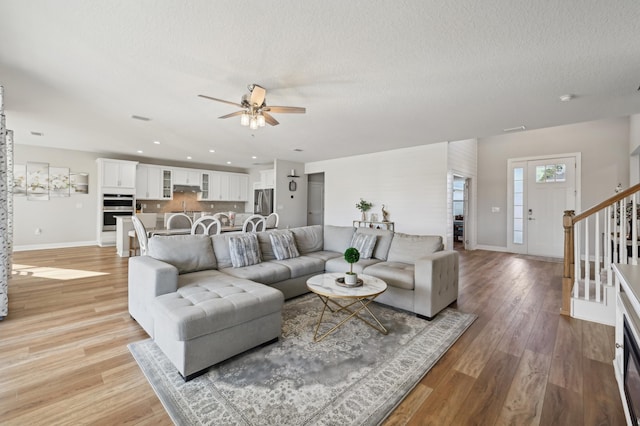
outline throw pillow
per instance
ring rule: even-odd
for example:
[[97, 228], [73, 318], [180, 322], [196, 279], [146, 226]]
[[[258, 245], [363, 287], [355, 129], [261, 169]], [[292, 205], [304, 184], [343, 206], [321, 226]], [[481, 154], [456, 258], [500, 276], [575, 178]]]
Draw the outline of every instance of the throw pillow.
[[355, 248], [359, 251], [361, 259], [370, 259], [373, 253], [373, 251], [376, 241], [376, 235], [371, 234], [367, 234], [355, 233], [352, 238], [351, 243], [351, 247]]
[[231, 237], [229, 240], [229, 247], [232, 266], [235, 268], [253, 265], [261, 262], [261, 254], [259, 248], [257, 237], [253, 232]]
[[153, 258], [166, 262], [176, 267], [181, 274], [216, 268], [216, 260], [212, 246], [211, 239], [203, 235], [176, 235], [174, 236], [154, 236], [148, 240], [148, 255]]
[[273, 232], [269, 234], [273, 251], [277, 259], [281, 260], [298, 257], [300, 256], [296, 245], [295, 240], [291, 231], [285, 232]]

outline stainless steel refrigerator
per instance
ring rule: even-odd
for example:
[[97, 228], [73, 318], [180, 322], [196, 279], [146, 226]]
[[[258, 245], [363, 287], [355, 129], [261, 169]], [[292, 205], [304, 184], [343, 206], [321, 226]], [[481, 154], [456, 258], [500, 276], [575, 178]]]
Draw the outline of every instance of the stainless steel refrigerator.
[[254, 191], [254, 213], [266, 216], [267, 215], [273, 212], [274, 194], [274, 189], [259, 189]]

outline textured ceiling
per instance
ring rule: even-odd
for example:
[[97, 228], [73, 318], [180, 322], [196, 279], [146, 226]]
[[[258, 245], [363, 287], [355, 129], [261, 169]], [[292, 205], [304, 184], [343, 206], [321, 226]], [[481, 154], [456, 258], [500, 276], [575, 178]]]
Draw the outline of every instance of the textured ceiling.
[[[0, 0], [0, 84], [5, 87], [7, 126], [15, 131], [16, 143], [152, 158], [195, 162], [246, 167], [278, 158], [306, 162], [444, 141], [496, 135], [504, 129], [523, 125], [530, 129], [640, 113], [640, 1], [634, 0], [491, 1], [459, 0], [448, 2], [427, 0], [403, 1], [251, 1]], [[222, 120], [216, 117], [238, 110], [234, 106], [199, 98], [198, 93], [239, 103], [250, 82], [266, 87], [268, 104], [307, 107], [307, 114], [273, 114], [281, 125], [253, 130], [240, 126], [238, 117]], [[559, 102], [562, 94], [577, 95], [572, 102]], [[150, 121], [133, 120], [132, 115], [150, 117]]]

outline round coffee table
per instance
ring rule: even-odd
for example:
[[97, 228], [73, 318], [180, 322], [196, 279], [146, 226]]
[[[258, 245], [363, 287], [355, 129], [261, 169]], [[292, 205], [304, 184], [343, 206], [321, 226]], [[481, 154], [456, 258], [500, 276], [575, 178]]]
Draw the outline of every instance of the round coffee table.
[[[344, 273], [327, 273], [310, 277], [307, 282], [308, 289], [319, 297], [323, 303], [323, 308], [315, 328], [314, 341], [318, 342], [339, 328], [350, 319], [355, 317], [376, 330], [386, 335], [388, 331], [367, 307], [378, 296], [387, 289], [387, 285], [382, 279], [367, 275], [361, 274], [357, 277], [363, 280], [363, 285], [358, 287], [345, 287], [337, 284], [336, 279], [344, 277]], [[318, 331], [327, 309], [333, 313], [344, 312], [350, 314], [328, 331], [318, 336]], [[359, 314], [365, 310], [376, 324], [369, 321]]]

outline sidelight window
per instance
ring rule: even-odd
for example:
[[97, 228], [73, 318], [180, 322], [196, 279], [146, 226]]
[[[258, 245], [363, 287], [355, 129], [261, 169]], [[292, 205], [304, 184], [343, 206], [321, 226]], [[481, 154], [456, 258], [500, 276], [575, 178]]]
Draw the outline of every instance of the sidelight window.
[[524, 168], [520, 167], [513, 168], [513, 239], [513, 244], [524, 244]]

